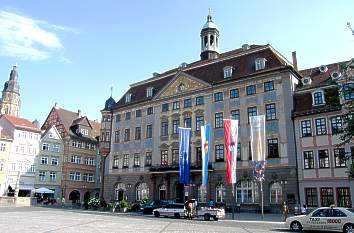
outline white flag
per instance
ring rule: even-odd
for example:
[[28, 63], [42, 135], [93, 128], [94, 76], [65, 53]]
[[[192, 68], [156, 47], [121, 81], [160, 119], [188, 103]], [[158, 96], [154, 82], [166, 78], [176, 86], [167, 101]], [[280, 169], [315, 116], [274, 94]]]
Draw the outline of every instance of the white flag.
[[249, 120], [250, 120], [250, 127], [251, 147], [252, 161], [257, 162], [261, 161], [265, 161], [266, 157], [266, 146], [265, 139], [266, 141], [265, 132], [265, 115], [261, 115], [257, 116], [251, 116]]

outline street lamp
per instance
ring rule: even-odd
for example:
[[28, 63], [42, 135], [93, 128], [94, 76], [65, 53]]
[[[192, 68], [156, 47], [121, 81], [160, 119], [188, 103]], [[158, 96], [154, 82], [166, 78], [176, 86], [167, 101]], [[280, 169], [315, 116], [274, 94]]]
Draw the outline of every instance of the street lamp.
[[287, 180], [281, 180], [280, 182], [282, 189], [283, 196], [283, 200], [287, 200], [286, 199], [285, 185], [287, 184]]

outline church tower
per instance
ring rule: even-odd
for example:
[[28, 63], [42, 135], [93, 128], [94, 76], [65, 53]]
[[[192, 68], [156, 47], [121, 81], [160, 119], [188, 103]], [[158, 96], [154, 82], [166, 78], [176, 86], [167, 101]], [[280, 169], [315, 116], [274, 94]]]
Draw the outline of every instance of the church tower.
[[218, 58], [219, 54], [219, 30], [216, 24], [213, 22], [210, 9], [209, 8], [209, 13], [207, 17], [207, 21], [204, 25], [201, 31], [201, 55], [200, 53], [201, 60], [205, 60]]
[[11, 71], [9, 81], [5, 82], [4, 87], [2, 93], [2, 97], [0, 101], [0, 113], [17, 117], [19, 117], [20, 107], [20, 96], [19, 89], [18, 76], [17, 65], [15, 65]]

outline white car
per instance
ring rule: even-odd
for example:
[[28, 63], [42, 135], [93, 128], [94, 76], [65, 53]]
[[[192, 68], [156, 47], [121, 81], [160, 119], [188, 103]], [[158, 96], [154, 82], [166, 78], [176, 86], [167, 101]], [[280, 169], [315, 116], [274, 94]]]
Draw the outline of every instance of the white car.
[[153, 211], [154, 216], [157, 217], [164, 216], [169, 217], [173, 217], [177, 218], [184, 217], [184, 205], [182, 204], [174, 203], [172, 204], [168, 204], [165, 206], [161, 208], [155, 209]]
[[292, 217], [287, 218], [286, 223], [286, 227], [293, 231], [311, 230], [330, 231], [338, 231], [348, 233], [354, 233], [354, 210], [346, 208], [338, 207], [323, 207], [317, 209], [306, 215], [300, 215]]

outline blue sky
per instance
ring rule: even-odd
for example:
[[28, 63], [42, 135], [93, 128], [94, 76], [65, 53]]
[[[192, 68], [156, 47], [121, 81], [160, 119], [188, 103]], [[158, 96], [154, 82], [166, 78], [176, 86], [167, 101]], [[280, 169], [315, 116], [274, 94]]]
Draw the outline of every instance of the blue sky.
[[298, 62], [300, 69], [346, 60], [354, 57], [354, 38], [347, 26], [347, 22], [351, 22], [354, 28], [354, 0], [328, 1], [292, 1], [278, 0], [268, 1], [254, 0], [246, 1], [232, 0], [226, 1], [186, 0], [174, 1], [154, 0], [148, 1], [80, 0], [74, 1], [70, 0], [52, 1], [42, 0], [32, 1], [0, 0], [0, 86], [9, 78], [9, 73], [13, 65], [18, 63], [22, 106], [20, 116], [32, 120], [37, 119], [42, 123], [56, 101], [60, 107], [74, 111], [80, 110], [91, 119], [100, 119], [100, 113], [105, 101], [110, 95], [110, 87], [113, 86], [113, 97], [118, 100], [129, 87], [129, 84], [151, 77], [153, 72], [161, 72], [177, 67], [183, 62], [189, 63], [199, 59], [200, 51], [200, 31], [206, 20], [208, 8], [212, 8], [213, 19], [220, 29], [220, 51], [224, 52], [237, 48], [244, 44], [270, 44], [290, 60], [292, 51], [297, 51]]

